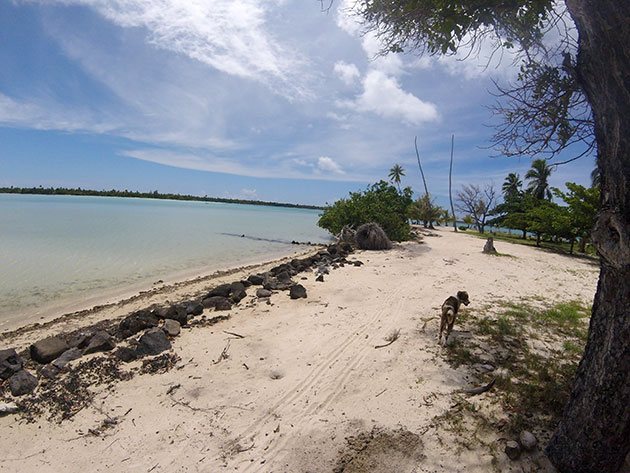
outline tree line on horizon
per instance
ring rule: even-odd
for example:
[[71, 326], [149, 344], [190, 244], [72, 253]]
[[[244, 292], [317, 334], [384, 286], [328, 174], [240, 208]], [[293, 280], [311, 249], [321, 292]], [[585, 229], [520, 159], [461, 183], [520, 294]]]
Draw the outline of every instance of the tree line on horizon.
[[41, 186], [37, 187], [24, 188], [10, 186], [12, 187], [0, 187], [0, 194], [23, 194], [46, 195], [63, 195], [86, 196], [138, 198], [169, 200], [192, 201], [254, 205], [320, 210], [324, 207], [311, 205], [264, 201], [244, 199], [226, 198], [180, 194], [166, 193], [161, 193], [156, 190], [152, 192], [109, 190], [92, 190], [79, 188], [51, 187], [45, 188]]

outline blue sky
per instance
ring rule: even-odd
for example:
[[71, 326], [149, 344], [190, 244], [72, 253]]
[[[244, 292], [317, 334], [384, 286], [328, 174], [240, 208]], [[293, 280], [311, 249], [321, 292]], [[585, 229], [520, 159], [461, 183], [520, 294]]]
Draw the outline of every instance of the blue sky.
[[[414, 148], [416, 134], [429, 189], [441, 204], [447, 203], [450, 136], [455, 133], [454, 185], [495, 183], [498, 188], [509, 171], [524, 174], [531, 163], [526, 159], [491, 157], [492, 116], [487, 107], [493, 102], [491, 77], [505, 83], [517, 73], [508, 54], [490, 59], [485, 47], [473, 58], [420, 58], [413, 55], [378, 56], [379, 44], [374, 35], [365, 35], [346, 7], [352, 0], [335, 1], [332, 11], [321, 12], [319, 0], [15, 0], [0, 2], [0, 186], [57, 186], [170, 192], [315, 204], [331, 202], [384, 177], [395, 162], [406, 168], [403, 184], [422, 192]], [[552, 176], [552, 185], [561, 187], [566, 180], [587, 184], [594, 160], [585, 158], [558, 168]], [[568, 152], [558, 160], [569, 159], [577, 152]]]

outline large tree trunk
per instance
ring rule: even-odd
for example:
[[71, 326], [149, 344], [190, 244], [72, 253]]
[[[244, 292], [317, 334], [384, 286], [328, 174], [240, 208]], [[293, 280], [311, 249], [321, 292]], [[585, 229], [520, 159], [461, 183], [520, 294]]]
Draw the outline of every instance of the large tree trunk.
[[577, 371], [573, 389], [562, 419], [545, 452], [561, 473], [610, 473], [619, 471], [630, 448], [630, 92], [627, 87], [630, 82], [630, 24], [628, 20], [630, 2], [626, 0], [565, 0], [580, 34], [577, 75], [593, 109], [598, 150], [598, 163], [602, 179], [602, 207], [593, 235], [593, 241], [601, 257], [600, 279], [594, 302], [587, 346]]

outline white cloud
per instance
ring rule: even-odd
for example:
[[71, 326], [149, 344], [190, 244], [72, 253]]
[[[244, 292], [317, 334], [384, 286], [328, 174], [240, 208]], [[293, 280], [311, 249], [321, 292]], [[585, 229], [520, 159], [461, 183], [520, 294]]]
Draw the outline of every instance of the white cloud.
[[254, 199], [258, 197], [256, 189], [252, 189], [244, 188], [242, 189], [241, 189], [240, 193], [244, 198], [249, 199]]
[[340, 165], [330, 157], [323, 156], [318, 158], [317, 165], [317, 169], [321, 171], [330, 173], [339, 174], [344, 174], [344, 172]]
[[38, 0], [47, 5], [54, 3], [66, 5], [84, 5], [92, 8], [105, 18], [122, 28], [138, 28], [146, 31], [146, 41], [157, 48], [167, 50], [205, 64], [225, 73], [264, 83], [278, 93], [293, 97], [304, 97], [310, 94], [305, 85], [304, 58], [289, 46], [280, 42], [269, 32], [266, 17], [268, 8], [281, 4], [282, 0], [270, 0], [264, 3], [256, 0], [48, 0]]
[[364, 92], [353, 101], [340, 101], [339, 105], [361, 112], [370, 112], [375, 113], [385, 118], [398, 119], [412, 125], [417, 125], [424, 122], [434, 121], [438, 119], [438, 113], [434, 104], [422, 101], [414, 95], [403, 90], [395, 78], [390, 77], [378, 70], [369, 71], [364, 80]]
[[334, 66], [334, 71], [343, 82], [347, 85], [352, 85], [355, 83], [356, 79], [360, 77], [360, 73], [356, 65], [351, 63], [346, 63], [343, 61], [337, 61]]

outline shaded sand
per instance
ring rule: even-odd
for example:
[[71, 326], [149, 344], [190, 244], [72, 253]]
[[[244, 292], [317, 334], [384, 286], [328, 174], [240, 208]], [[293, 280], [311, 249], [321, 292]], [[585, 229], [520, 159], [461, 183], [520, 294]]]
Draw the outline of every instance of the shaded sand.
[[[40, 418], [30, 424], [13, 415], [0, 418], [0, 472], [83, 472], [87, 471], [190, 472], [238, 471], [243, 472], [428, 472], [551, 471], [540, 454], [520, 463], [511, 463], [500, 450], [492, 457], [485, 448], [455, 449], [454, 434], [444, 429], [438, 419], [454, 407], [455, 391], [478, 383], [467, 368], [452, 369], [444, 360], [444, 349], [436, 345], [440, 305], [447, 296], [463, 289], [469, 291], [471, 304], [463, 310], [474, 313], [488, 303], [529, 298], [551, 302], [577, 300], [591, 303], [599, 271], [592, 261], [566, 257], [528, 247], [495, 242], [497, 250], [512, 257], [482, 255], [483, 240], [442, 230], [418, 243], [408, 242], [387, 252], [356, 252], [347, 258], [366, 263], [360, 267], [346, 265], [325, 276], [325, 282], [315, 282], [315, 273], [307, 272], [294, 277], [308, 289], [308, 299], [290, 300], [285, 291], [272, 295], [270, 305], [254, 300], [252, 287], [239, 306], [230, 311], [231, 318], [211, 326], [187, 328], [172, 344], [180, 360], [166, 374], [135, 374], [132, 379], [94, 388], [97, 393], [94, 403], [60, 425]], [[146, 307], [147, 299], [114, 306], [32, 331], [27, 330], [1, 340], [2, 346], [22, 346], [41, 336], [102, 318], [120, 316], [136, 306]], [[158, 296], [173, 301], [210, 285], [202, 280], [196, 288], [181, 286]], [[393, 330], [400, 330], [400, 337], [388, 347], [376, 349]], [[126, 371], [138, 367], [141, 361], [122, 366]], [[467, 336], [455, 326], [454, 338]], [[492, 392], [473, 398], [481, 401]], [[239, 333], [241, 339], [225, 332]]]

